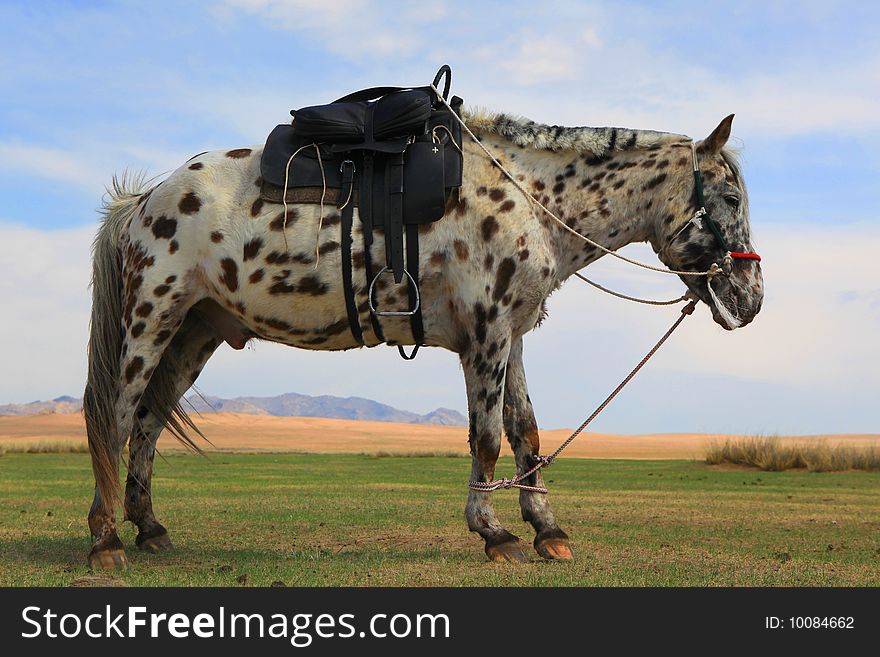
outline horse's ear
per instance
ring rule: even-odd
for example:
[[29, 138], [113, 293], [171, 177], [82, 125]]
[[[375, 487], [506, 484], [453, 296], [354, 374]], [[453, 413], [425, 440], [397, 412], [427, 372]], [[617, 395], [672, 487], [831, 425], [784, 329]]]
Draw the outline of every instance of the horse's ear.
[[734, 113], [723, 119], [710, 135], [698, 145], [698, 150], [702, 152], [716, 154], [720, 152], [729, 139], [731, 132], [732, 122], [734, 118]]

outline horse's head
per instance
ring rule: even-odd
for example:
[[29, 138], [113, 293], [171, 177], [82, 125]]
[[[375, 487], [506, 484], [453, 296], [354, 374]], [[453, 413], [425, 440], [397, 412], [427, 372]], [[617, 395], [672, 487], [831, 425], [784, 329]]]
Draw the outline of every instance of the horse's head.
[[[724, 147], [730, 135], [733, 114], [724, 119], [707, 138], [693, 145], [686, 157], [678, 158], [680, 182], [671, 186], [673, 195], [666, 200], [669, 212], [660, 219], [653, 245], [664, 264], [675, 270], [705, 271], [717, 265], [720, 273], [711, 277], [680, 276], [692, 293], [711, 308], [715, 322], [729, 330], [748, 324], [760, 310], [763, 298], [763, 282], [760, 263], [754, 255], [750, 231], [747, 193], [737, 161]], [[701, 184], [703, 189], [701, 201], [698, 189]], [[693, 174], [694, 164], [700, 176]]]

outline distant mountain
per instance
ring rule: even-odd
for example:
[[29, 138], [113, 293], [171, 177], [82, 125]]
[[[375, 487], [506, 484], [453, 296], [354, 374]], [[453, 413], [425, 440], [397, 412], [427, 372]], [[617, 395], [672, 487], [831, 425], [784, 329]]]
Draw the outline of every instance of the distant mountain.
[[[467, 425], [467, 420], [460, 412], [451, 409], [439, 408], [425, 415], [402, 410], [360, 397], [311, 396], [292, 393], [271, 397], [242, 397], [227, 399], [211, 396], [190, 395], [187, 400], [199, 413], [220, 412], [273, 416], [296, 416], [455, 426]], [[62, 396], [50, 401], [35, 401], [31, 403], [0, 405], [0, 415], [20, 416], [57, 413], [64, 414], [79, 413], [82, 408], [82, 400], [68, 396]]]
[[344, 398], [324, 395], [315, 397], [293, 393], [289, 393], [271, 397], [240, 397], [229, 400], [216, 397], [192, 395], [186, 399], [200, 412], [225, 412], [262, 415], [314, 417], [454, 426], [467, 425], [467, 420], [463, 415], [455, 410], [440, 408], [425, 415], [402, 410], [364, 398], [356, 397]]
[[82, 400], [68, 396], [62, 396], [55, 399], [47, 401], [34, 401], [29, 403], [17, 404], [0, 405], [0, 416], [4, 415], [11, 416], [22, 416], [48, 414], [73, 414], [82, 411]]

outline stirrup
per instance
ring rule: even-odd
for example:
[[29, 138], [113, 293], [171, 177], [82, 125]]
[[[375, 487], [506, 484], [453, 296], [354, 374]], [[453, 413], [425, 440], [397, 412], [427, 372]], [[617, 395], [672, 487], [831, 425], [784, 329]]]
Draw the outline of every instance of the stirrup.
[[390, 267], [384, 266], [376, 275], [370, 284], [368, 291], [368, 302], [371, 313], [378, 317], [394, 316], [399, 317], [405, 317], [414, 315], [418, 312], [420, 305], [420, 296], [418, 287], [412, 275], [406, 269], [402, 270], [409, 280], [415, 292], [415, 301], [412, 309], [405, 311], [378, 311], [373, 303], [373, 292], [376, 282], [383, 273], [391, 272]]

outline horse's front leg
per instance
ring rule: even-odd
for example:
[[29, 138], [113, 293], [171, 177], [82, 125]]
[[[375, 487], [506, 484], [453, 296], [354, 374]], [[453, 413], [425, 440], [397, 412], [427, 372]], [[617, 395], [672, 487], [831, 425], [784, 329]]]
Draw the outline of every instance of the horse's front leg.
[[[480, 342], [474, 341], [466, 354], [462, 354], [461, 361], [465, 376], [469, 413], [469, 441], [472, 458], [471, 482], [487, 482], [493, 480], [501, 443], [504, 379], [510, 343], [509, 333], [490, 333]], [[500, 525], [491, 503], [491, 493], [470, 490], [465, 511], [466, 519], [470, 530], [479, 534], [485, 542], [485, 552], [492, 561], [523, 562], [527, 560], [520, 540]]]
[[[515, 456], [518, 473], [523, 473], [534, 465], [540, 450], [539, 434], [532, 404], [528, 394], [522, 354], [522, 336], [515, 339], [509, 355], [505, 380], [503, 412], [505, 431]], [[541, 556], [548, 559], [569, 560], [573, 558], [567, 534], [559, 528], [552, 512], [547, 494], [520, 489], [520, 502], [523, 520], [532, 524], [536, 532], [534, 547]], [[544, 486], [540, 469], [522, 482], [532, 486]]]

